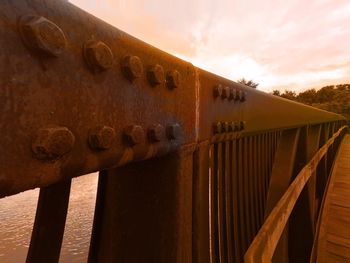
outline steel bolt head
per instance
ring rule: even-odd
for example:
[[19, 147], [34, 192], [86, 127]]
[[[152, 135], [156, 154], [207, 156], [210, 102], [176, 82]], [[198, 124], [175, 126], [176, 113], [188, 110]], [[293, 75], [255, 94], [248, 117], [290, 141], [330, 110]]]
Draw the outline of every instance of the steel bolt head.
[[235, 123], [234, 121], [234, 131], [237, 131], [235, 132], [240, 131], [240, 122], [236, 121]]
[[104, 71], [111, 68], [113, 65], [114, 58], [113, 54], [111, 50], [106, 44], [101, 41], [95, 41], [91, 40], [87, 42], [86, 42], [84, 46], [84, 57], [87, 64], [91, 70], [99, 72], [100, 71]]
[[231, 121], [233, 122], [229, 122], [229, 131], [231, 132], [235, 131], [235, 122]]
[[241, 90], [240, 101], [243, 102], [246, 100], [246, 92], [242, 91]]
[[223, 131], [225, 132], [229, 132], [230, 131], [229, 122], [224, 122], [223, 125]]
[[223, 126], [221, 122], [218, 122], [213, 125], [214, 133], [214, 134], [218, 134], [222, 133], [223, 129]]
[[165, 128], [160, 124], [155, 124], [149, 129], [148, 134], [149, 139], [153, 142], [158, 142], [165, 138]]
[[60, 55], [65, 49], [67, 45], [66, 37], [63, 32], [56, 24], [49, 20], [41, 16], [35, 16], [30, 15], [20, 18], [20, 32], [24, 42], [29, 47], [46, 55], [56, 57]]
[[115, 130], [112, 128], [108, 126], [99, 126], [95, 128], [91, 130], [90, 129], [88, 141], [91, 148], [95, 150], [105, 150], [111, 148], [113, 144], [115, 137]]
[[245, 100], [245, 92], [241, 90], [237, 90], [236, 93], [236, 95], [235, 100], [237, 101], [244, 102]]
[[176, 70], [172, 70], [167, 73], [166, 80], [167, 85], [170, 89], [174, 89], [179, 87], [180, 85], [181, 80], [179, 79], [181, 78], [180, 73]]
[[51, 127], [49, 128], [43, 128], [38, 131], [35, 139], [32, 144], [32, 150], [38, 159], [46, 159], [50, 160], [57, 159], [63, 156], [72, 150], [75, 140], [75, 138], [73, 134], [68, 128], [64, 127]]
[[167, 126], [166, 133], [169, 140], [174, 140], [178, 139], [181, 135], [181, 127], [180, 125], [176, 123], [177, 124], [172, 124]]
[[232, 87], [230, 87], [229, 92], [228, 100], [229, 99], [230, 100], [234, 100], [236, 95], [236, 90]]
[[139, 57], [135, 56], [127, 56], [123, 59], [122, 64], [122, 71], [127, 79], [130, 81], [132, 81], [136, 79], [141, 77], [143, 73], [143, 66], [141, 61]]
[[235, 94], [234, 99], [236, 101], [240, 101], [241, 97], [240, 93], [242, 92], [239, 90], [235, 90]]
[[230, 95], [230, 88], [226, 86], [225, 86], [222, 91], [221, 98], [224, 99], [228, 98]]
[[129, 126], [125, 129], [124, 133], [128, 141], [131, 145], [135, 145], [144, 143], [145, 141], [145, 134], [144, 130], [141, 126], [137, 125], [132, 125], [130, 126]]
[[223, 88], [221, 84], [219, 84], [215, 86], [214, 89], [214, 96], [215, 98], [220, 97], [221, 97], [223, 92]]
[[164, 71], [162, 66], [158, 64], [157, 64], [153, 66], [148, 70], [148, 79], [150, 83], [152, 86], [156, 86], [162, 84], [165, 80]]
[[245, 121], [240, 121], [240, 122], [239, 126], [240, 124], [239, 129], [241, 131], [245, 129], [246, 123]]

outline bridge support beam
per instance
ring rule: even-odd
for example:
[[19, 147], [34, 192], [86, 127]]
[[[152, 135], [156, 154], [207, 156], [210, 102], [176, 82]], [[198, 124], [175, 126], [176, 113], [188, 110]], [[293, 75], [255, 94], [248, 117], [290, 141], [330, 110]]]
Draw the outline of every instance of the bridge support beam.
[[209, 142], [205, 141], [198, 145], [197, 149], [194, 155], [193, 194], [193, 225], [192, 223], [193, 231], [193, 263], [208, 263], [210, 262], [209, 219], [209, 162]]
[[179, 152], [162, 157], [137, 163], [119, 168], [103, 171], [100, 175], [93, 231], [89, 257], [89, 262], [192, 262], [192, 197], [193, 153], [196, 148], [192, 145], [181, 148]]
[[71, 180], [69, 179], [41, 189], [40, 191], [36, 214], [30, 245], [26, 261], [27, 263], [44, 262], [58, 262], [64, 233], [67, 212], [70, 194]]

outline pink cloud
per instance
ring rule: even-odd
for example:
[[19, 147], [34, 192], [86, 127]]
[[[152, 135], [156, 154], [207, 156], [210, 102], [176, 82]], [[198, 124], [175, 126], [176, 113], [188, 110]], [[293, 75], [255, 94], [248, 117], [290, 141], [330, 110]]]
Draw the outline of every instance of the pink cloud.
[[240, 0], [235, 1], [225, 0], [214, 1], [210, 0], [179, 0], [175, 1], [165, 0], [150, 0], [146, 1], [126, 0], [115, 1], [109, 0], [72, 0], [72, 2], [121, 29], [141, 39], [166, 51], [179, 56], [201, 67], [234, 80], [242, 77], [251, 78], [260, 83], [260, 88], [267, 91], [283, 87], [298, 90], [335, 83], [350, 82], [350, 12], [350, 4], [348, 0], [312, 0], [308, 1], [298, 0], [283, 1]]

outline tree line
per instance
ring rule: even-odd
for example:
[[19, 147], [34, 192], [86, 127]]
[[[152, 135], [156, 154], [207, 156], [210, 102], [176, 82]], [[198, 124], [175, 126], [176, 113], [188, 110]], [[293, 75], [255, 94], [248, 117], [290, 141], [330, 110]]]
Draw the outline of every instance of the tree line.
[[[337, 85], [331, 85], [325, 86], [318, 90], [314, 89], [309, 89], [305, 91], [298, 93], [290, 90], [286, 90], [282, 93], [278, 90], [273, 90], [272, 95], [279, 96], [291, 100], [312, 106], [318, 108], [340, 114], [347, 118], [350, 123], [350, 84], [339, 84]], [[256, 89], [259, 84], [251, 80], [247, 80], [243, 78], [236, 81], [239, 83]]]
[[309, 89], [298, 94], [294, 91], [286, 90], [282, 93], [278, 90], [273, 90], [272, 94], [278, 96], [291, 100], [306, 104], [314, 107], [337, 113], [342, 115], [350, 121], [350, 84], [339, 84], [337, 85], [331, 85], [323, 87], [319, 90], [313, 89]]

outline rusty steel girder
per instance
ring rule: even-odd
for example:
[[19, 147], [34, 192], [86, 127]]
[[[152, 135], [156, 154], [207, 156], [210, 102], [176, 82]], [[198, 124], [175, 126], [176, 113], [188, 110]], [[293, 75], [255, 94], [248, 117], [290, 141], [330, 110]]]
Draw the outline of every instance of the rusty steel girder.
[[176, 151], [181, 147], [224, 136], [238, 137], [244, 134], [277, 129], [283, 129], [318, 123], [345, 120], [342, 116], [289, 101], [249, 88], [200, 69], [163, 51], [157, 49], [119, 30], [65, 1], [53, 0], [17, 0], [13, 1], [1, 1], [0, 6], [0, 132], [1, 155], [0, 160], [0, 198], [36, 187], [44, 187], [65, 179], [167, 154]]

